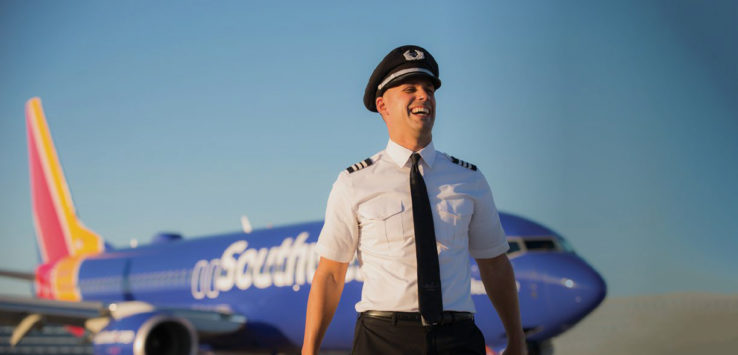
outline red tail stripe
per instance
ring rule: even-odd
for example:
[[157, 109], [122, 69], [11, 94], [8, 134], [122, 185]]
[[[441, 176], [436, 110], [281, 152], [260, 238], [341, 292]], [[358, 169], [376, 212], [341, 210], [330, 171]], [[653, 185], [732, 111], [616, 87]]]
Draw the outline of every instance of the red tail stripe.
[[[38, 229], [37, 235], [45, 262], [55, 261], [69, 254], [58, 213], [55, 207], [49, 186], [52, 183], [48, 181], [42, 165], [40, 153], [38, 152], [36, 140], [32, 133], [31, 123], [27, 122], [28, 128], [30, 177], [31, 179], [31, 189], [35, 221]], [[40, 218], [45, 215], [48, 218]]]

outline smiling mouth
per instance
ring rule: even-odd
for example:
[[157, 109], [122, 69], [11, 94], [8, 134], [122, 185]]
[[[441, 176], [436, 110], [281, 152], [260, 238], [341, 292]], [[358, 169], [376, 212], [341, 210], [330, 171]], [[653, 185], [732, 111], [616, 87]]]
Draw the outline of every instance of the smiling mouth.
[[415, 107], [410, 110], [411, 113], [414, 114], [425, 115], [429, 115], [430, 113], [430, 109], [425, 107]]

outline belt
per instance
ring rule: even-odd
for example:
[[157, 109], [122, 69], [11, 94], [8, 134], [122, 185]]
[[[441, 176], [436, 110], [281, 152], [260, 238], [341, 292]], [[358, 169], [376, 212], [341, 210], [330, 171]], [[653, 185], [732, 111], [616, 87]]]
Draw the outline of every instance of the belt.
[[404, 312], [382, 311], [376, 311], [370, 310], [362, 313], [363, 316], [379, 319], [395, 321], [405, 321], [420, 322], [423, 326], [438, 325], [443, 325], [465, 320], [474, 320], [474, 313], [469, 312], [444, 311], [440, 320], [434, 324], [426, 323], [419, 312]]

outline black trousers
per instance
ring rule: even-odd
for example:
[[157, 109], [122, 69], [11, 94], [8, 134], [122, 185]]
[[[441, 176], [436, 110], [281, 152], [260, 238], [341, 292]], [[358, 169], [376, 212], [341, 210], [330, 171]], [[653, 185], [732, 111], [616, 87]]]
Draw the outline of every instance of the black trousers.
[[481, 332], [471, 319], [438, 326], [423, 327], [420, 322], [373, 318], [361, 314], [356, 322], [352, 354], [357, 355], [415, 355], [467, 355], [485, 355], [485, 341]]

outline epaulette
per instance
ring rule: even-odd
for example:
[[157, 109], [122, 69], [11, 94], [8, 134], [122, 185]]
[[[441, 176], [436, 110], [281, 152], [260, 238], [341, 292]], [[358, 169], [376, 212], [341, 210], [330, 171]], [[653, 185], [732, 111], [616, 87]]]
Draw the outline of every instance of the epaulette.
[[477, 169], [476, 165], [463, 161], [455, 157], [451, 156], [449, 156], [451, 160], [453, 163], [469, 169], [473, 171], [476, 171]]
[[360, 170], [372, 165], [373, 163], [372, 159], [371, 158], [367, 158], [367, 159], [352, 165], [347, 168], [346, 170], [348, 173], [352, 173]]

